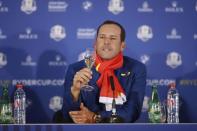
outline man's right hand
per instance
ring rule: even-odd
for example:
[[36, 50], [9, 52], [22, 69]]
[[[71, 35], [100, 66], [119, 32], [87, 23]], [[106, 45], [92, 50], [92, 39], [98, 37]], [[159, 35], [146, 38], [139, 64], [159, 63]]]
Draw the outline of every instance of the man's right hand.
[[92, 72], [91, 70], [87, 68], [84, 68], [82, 69], [77, 72], [76, 73], [74, 76], [73, 80], [73, 84], [71, 88], [71, 92], [75, 101], [79, 100], [78, 99], [81, 87], [86, 84], [90, 81], [91, 78], [92, 80]]

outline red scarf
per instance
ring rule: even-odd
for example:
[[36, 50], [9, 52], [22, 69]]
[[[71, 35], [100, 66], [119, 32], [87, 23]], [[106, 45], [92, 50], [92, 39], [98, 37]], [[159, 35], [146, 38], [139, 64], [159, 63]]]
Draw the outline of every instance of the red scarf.
[[101, 57], [96, 54], [96, 59], [95, 61], [96, 69], [101, 75], [97, 81], [97, 84], [99, 88], [101, 88], [99, 101], [100, 103], [111, 104], [113, 99], [113, 93], [109, 79], [110, 76], [112, 76], [114, 80], [115, 90], [114, 94], [115, 96], [116, 104], [122, 104], [126, 101], [126, 97], [123, 89], [118, 80], [118, 79], [114, 73], [114, 70], [119, 68], [122, 67], [123, 63], [123, 57], [122, 53], [119, 53], [117, 56], [110, 60], [104, 61], [101, 58]]

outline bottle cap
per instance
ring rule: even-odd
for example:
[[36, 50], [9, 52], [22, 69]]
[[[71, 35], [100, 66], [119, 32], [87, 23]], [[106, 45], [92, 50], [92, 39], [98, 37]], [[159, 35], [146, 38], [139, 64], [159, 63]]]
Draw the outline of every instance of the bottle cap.
[[16, 88], [23, 88], [23, 84], [21, 83], [17, 83]]
[[170, 88], [175, 88], [176, 86], [175, 82], [171, 83], [169, 85]]

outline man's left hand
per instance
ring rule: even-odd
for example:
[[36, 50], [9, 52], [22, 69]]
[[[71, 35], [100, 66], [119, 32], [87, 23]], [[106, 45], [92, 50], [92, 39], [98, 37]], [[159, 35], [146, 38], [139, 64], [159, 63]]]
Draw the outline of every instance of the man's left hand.
[[90, 111], [87, 107], [85, 107], [83, 103], [81, 103], [80, 108], [82, 110], [78, 111], [70, 111], [69, 114], [74, 122], [75, 123], [81, 124], [86, 123], [94, 123], [93, 118], [93, 117], [95, 113]]

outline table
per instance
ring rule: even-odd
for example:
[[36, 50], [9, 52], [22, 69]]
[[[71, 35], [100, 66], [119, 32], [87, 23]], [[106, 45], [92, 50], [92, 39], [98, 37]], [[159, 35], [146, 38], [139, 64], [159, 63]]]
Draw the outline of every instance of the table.
[[35, 124], [17, 125], [0, 125], [0, 131], [197, 131], [197, 124], [155, 124], [148, 124], [142, 123], [138, 124], [132, 123], [128, 123], [130, 124], [85, 124], [81, 125], [71, 124]]

